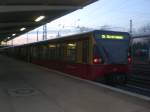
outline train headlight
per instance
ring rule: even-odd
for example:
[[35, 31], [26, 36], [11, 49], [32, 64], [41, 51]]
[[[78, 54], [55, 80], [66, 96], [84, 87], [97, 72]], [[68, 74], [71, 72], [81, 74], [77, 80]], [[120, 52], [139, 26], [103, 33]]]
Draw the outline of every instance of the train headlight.
[[94, 58], [93, 61], [94, 64], [100, 64], [102, 61], [102, 59], [100, 58]]
[[128, 59], [128, 63], [131, 64], [132, 60], [132, 59], [129, 55]]

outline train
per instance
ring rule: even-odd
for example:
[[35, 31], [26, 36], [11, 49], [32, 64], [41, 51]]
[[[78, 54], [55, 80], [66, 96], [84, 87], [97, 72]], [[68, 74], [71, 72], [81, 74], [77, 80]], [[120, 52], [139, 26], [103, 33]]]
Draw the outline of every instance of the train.
[[130, 34], [126, 32], [113, 31], [101, 30], [94, 30], [92, 31], [86, 32], [78, 34], [71, 35], [43, 41], [28, 44], [8, 47], [1, 49], [1, 51], [5, 52], [6, 55], [30, 62], [42, 66], [72, 75], [78, 77], [88, 80], [98, 81], [102, 81], [110, 83], [125, 83], [127, 78], [126, 79], [128, 72], [128, 54], [130, 38]]
[[130, 68], [129, 70], [130, 76], [129, 74], [130, 78], [129, 79], [133, 81], [131, 82], [135, 82], [141, 85], [148, 86], [146, 87], [150, 88], [150, 36], [148, 33], [147, 35], [143, 35], [133, 36], [131, 40], [130, 47], [131, 50], [130, 51], [132, 62], [129, 68]]

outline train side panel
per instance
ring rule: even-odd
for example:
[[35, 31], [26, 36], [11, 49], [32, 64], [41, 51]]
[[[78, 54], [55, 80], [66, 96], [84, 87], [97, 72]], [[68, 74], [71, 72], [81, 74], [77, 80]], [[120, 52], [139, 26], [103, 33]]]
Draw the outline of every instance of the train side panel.
[[138, 84], [143, 84], [149, 88], [150, 88], [150, 35], [146, 35], [142, 36], [135, 37], [132, 39], [131, 48], [131, 55], [132, 61], [130, 69], [130, 80], [135, 80], [133, 81], [140, 83]]

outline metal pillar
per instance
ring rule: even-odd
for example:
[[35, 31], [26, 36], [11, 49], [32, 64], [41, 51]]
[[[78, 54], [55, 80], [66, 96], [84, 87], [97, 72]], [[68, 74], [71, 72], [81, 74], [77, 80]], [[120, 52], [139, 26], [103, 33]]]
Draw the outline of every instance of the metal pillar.
[[130, 33], [132, 36], [133, 31], [133, 27], [132, 29], [133, 26], [133, 23], [131, 19], [130, 22]]
[[47, 24], [43, 25], [43, 40], [47, 40], [47, 25], [45, 25]]
[[13, 38], [11, 41], [11, 45], [13, 46]]
[[37, 29], [37, 43], [39, 40], [39, 31]]
[[29, 40], [28, 33], [27, 34], [27, 39], [26, 43], [28, 44]]

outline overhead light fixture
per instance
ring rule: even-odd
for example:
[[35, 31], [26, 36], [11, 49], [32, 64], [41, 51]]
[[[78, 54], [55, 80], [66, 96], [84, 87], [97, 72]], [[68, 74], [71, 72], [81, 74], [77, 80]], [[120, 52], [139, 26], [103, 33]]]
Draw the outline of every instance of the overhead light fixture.
[[38, 22], [44, 19], [46, 17], [44, 16], [40, 16], [34, 20], [36, 21], [34, 22]]
[[12, 36], [16, 36], [16, 34], [12, 34]]
[[27, 29], [23, 27], [23, 28], [20, 29], [20, 31], [23, 31]]

